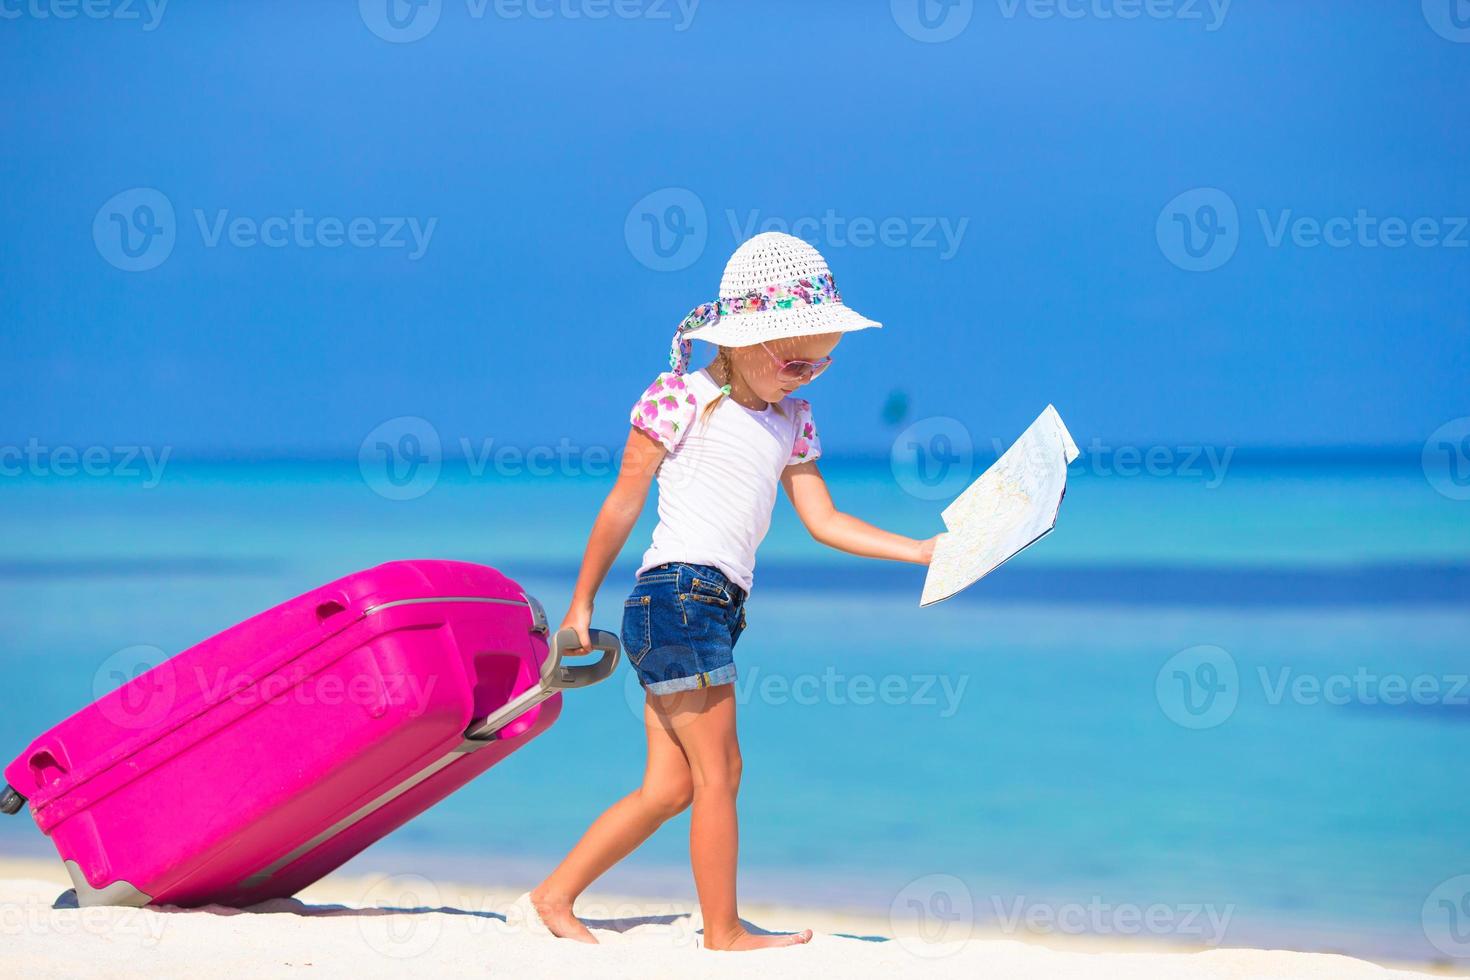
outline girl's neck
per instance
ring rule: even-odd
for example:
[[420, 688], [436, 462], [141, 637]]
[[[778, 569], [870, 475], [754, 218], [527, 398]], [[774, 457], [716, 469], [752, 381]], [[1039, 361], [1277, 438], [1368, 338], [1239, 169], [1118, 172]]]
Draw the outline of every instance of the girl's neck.
[[765, 411], [770, 405], [751, 389], [727, 361], [718, 358], [707, 370], [717, 384], [730, 386], [729, 397], [738, 404], [753, 411]]

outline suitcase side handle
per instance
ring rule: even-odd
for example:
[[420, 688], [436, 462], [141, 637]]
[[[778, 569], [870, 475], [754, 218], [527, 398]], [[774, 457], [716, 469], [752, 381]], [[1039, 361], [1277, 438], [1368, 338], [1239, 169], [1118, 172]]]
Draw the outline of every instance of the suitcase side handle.
[[591, 651], [602, 651], [603, 656], [595, 663], [580, 665], [564, 665], [561, 661], [565, 651], [575, 650], [580, 656], [577, 634], [571, 629], [563, 629], [552, 637], [538, 683], [482, 720], [472, 724], [464, 734], [466, 741], [482, 742], [494, 739], [499, 731], [528, 711], [560, 690], [585, 687], [605, 679], [615, 669], [619, 656], [620, 645], [617, 635], [605, 630], [589, 629]]
[[[569, 689], [586, 687], [604, 680], [614, 671], [620, 655], [620, 644], [618, 636], [608, 631], [594, 628], [588, 630], [591, 646], [586, 650], [580, 650], [576, 632], [568, 627], [557, 632], [553, 638], [543, 674], [543, 681], [555, 689]], [[560, 660], [569, 651], [576, 651], [577, 656], [601, 650], [603, 654], [596, 662], [588, 664], [563, 665]]]

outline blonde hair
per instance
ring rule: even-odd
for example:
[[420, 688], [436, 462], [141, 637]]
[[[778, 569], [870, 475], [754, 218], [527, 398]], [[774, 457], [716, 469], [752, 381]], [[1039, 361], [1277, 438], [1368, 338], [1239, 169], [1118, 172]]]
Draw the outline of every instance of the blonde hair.
[[[723, 366], [723, 372], [727, 379], [733, 378], [733, 364], [729, 355], [729, 348], [721, 345], [715, 358], [708, 367]], [[726, 396], [726, 391], [720, 391], [702, 410], [699, 420], [700, 425], [706, 425], [708, 418], [715, 408]], [[777, 402], [772, 405], [776, 413], [784, 418], [784, 412], [781, 407], [781, 403]]]

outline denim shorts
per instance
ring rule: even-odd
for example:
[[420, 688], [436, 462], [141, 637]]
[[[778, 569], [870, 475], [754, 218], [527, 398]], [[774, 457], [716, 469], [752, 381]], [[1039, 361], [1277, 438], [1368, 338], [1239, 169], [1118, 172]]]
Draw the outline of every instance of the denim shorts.
[[733, 683], [737, 677], [732, 651], [745, 626], [745, 590], [728, 579], [719, 569], [709, 565], [668, 562], [643, 571], [625, 603], [621, 634], [623, 649], [644, 687], [656, 695]]

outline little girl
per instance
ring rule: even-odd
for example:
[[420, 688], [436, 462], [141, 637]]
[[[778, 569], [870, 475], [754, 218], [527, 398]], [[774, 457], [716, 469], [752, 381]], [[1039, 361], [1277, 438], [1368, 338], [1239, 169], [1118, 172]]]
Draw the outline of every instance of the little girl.
[[[558, 937], [597, 941], [572, 912], [573, 903], [590, 884], [692, 802], [690, 855], [708, 949], [741, 950], [806, 943], [812, 934], [752, 935], [736, 914], [737, 831], [736, 797], [742, 768], [736, 728], [734, 648], [746, 625], [745, 606], [753, 581], [755, 553], [768, 528], [779, 480], [808, 531], [819, 542], [856, 555], [928, 564], [936, 539], [918, 540], [881, 530], [835, 508], [816, 462], [822, 451], [808, 401], [791, 396], [831, 366], [831, 353], [845, 332], [880, 326], [844, 305], [823, 257], [809, 244], [788, 235], [767, 232], [739, 246], [726, 267], [718, 301], [697, 307], [676, 330], [668, 371], [660, 375], [635, 403], [620, 473], [593, 526], [569, 610], [560, 627], [575, 629], [585, 649], [595, 594], [642, 511], [652, 477], [657, 473], [659, 521], [624, 609], [621, 643], [645, 690], [647, 761], [642, 785], [602, 814], [553, 873], [529, 897], [545, 927]], [[687, 374], [693, 337], [719, 345], [718, 355], [709, 367]]]

